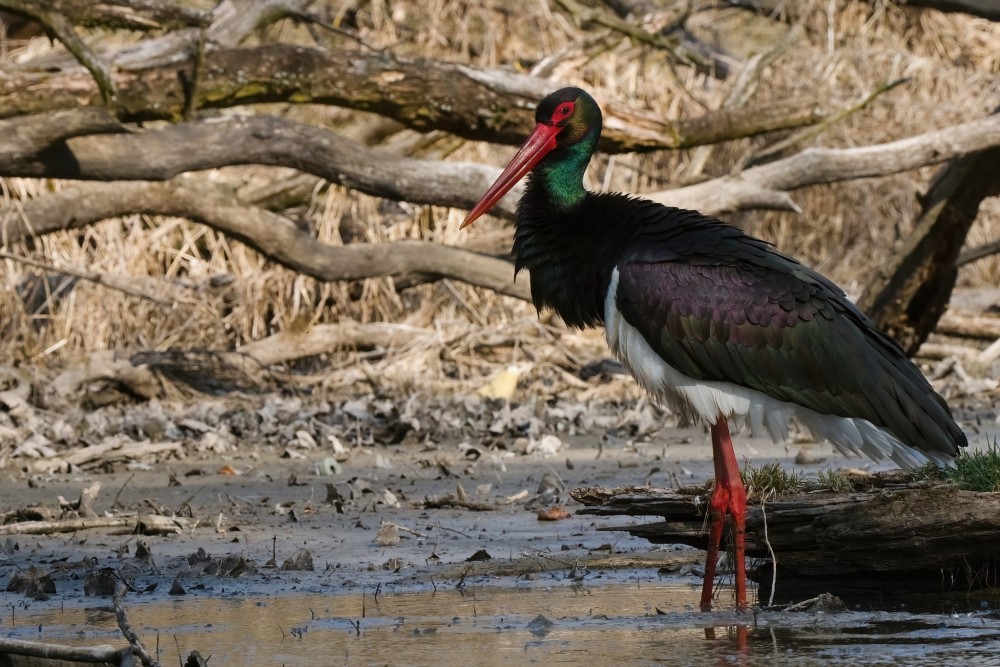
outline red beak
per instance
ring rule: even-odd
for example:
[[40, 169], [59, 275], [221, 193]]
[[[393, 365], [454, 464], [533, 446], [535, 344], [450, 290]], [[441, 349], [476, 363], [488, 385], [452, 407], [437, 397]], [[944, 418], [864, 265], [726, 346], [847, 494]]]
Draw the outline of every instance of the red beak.
[[556, 145], [556, 137], [563, 128], [539, 122], [531, 134], [512, 159], [499, 177], [483, 196], [462, 223], [461, 228], [465, 228], [487, 212], [520, 180], [538, 164]]

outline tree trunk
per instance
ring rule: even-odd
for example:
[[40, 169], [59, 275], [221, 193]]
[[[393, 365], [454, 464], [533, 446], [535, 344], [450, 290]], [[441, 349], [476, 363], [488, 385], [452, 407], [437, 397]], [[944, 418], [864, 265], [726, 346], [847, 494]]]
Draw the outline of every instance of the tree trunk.
[[981, 201], [985, 198], [1000, 193], [1000, 174], [996, 167], [1000, 162], [1000, 147], [957, 158], [939, 171], [922, 201], [922, 212], [912, 233], [902, 244], [890, 261], [875, 268], [872, 279], [858, 303], [859, 308], [870, 315], [876, 325], [894, 337], [909, 355], [913, 355], [937, 325], [946, 308], [957, 278], [959, 256], [969, 230], [976, 219]]

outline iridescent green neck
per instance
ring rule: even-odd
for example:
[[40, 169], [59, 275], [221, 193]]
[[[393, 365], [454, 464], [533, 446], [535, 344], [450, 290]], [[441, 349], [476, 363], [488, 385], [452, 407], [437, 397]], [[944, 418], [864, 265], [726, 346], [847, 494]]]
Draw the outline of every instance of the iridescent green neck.
[[596, 145], [597, 136], [592, 136], [561, 150], [552, 152], [535, 170], [548, 196], [549, 202], [556, 209], [569, 209], [583, 201], [586, 195], [586, 191], [583, 185], [583, 176]]

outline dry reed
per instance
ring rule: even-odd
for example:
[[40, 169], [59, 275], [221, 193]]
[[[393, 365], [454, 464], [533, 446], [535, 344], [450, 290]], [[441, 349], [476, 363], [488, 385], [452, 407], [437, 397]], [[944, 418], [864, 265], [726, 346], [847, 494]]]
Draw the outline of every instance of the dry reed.
[[[17, 251], [50, 264], [128, 278], [173, 300], [171, 307], [84, 282], [42, 315], [27, 313], [16, 289], [38, 271], [10, 260], [0, 260], [0, 330], [8, 342], [0, 353], [0, 363], [63, 363], [85, 352], [102, 349], [230, 348], [286, 329], [342, 319], [407, 321], [434, 331], [422, 344], [393, 350], [365, 364], [382, 381], [426, 389], [437, 381], [471, 382], [490, 373], [494, 365], [529, 359], [537, 365], [572, 367], [565, 354], [587, 361], [603, 354], [599, 334], [560, 333], [538, 323], [530, 305], [458, 284], [442, 282], [397, 292], [390, 279], [367, 280], [357, 284], [323, 284], [273, 264], [243, 244], [200, 225], [179, 219], [132, 216], [19, 245]], [[911, 80], [812, 140], [812, 145], [851, 146], [885, 141], [983, 116], [996, 106], [1000, 53], [1000, 25], [956, 14], [903, 10], [889, 2], [838, 2], [830, 23], [829, 3], [815, 0], [784, 5], [789, 21], [802, 21], [805, 36], [762, 73], [753, 103], [803, 96], [831, 109], [849, 105], [881, 82], [904, 76]], [[666, 55], [599, 28], [585, 33], [547, 0], [522, 3], [515, 13], [500, 1], [376, 0], [359, 7], [354, 17], [360, 39], [373, 47], [484, 66], [543, 71], [555, 82], [576, 84], [666, 117], [690, 116], [721, 105], [734, 81], [672, 65]], [[856, 294], [872, 265], [888, 256], [895, 242], [909, 232], [920, 209], [916, 199], [935, 170], [805, 189], [794, 194], [804, 213], [746, 212], [729, 218], [830, 275]], [[341, 244], [346, 237], [376, 243], [412, 237], [459, 245], [502, 226], [497, 220], [484, 220], [471, 232], [459, 232], [462, 211], [381, 201], [340, 187], [318, 186], [309, 202], [290, 215], [307, 223], [321, 243]], [[597, 157], [587, 177], [588, 187], [640, 192], [658, 189], [691, 178], [689, 151]], [[789, 25], [740, 10], [716, 8], [695, 12], [689, 24], [696, 33], [721, 45], [736, 63], [771, 44]], [[371, 116], [324, 108], [289, 108], [279, 105], [267, 109], [332, 127], [349, 135], [371, 122]], [[216, 169], [207, 176], [250, 192], [295, 174], [291, 170], [250, 167]], [[770, 137], [713, 147], [705, 174], [720, 175], [775, 138]], [[11, 178], [1, 181], [3, 202], [41, 196], [60, 183]], [[1000, 202], [987, 201], [969, 239], [972, 245], [995, 239], [1000, 231]], [[994, 285], [1000, 278], [1000, 261], [991, 257], [961, 269], [963, 286]], [[449, 158], [501, 164], [512, 149], [465, 142]], [[61, 48], [41, 38], [4, 50], [7, 61], [30, 59]], [[260, 39], [314, 43], [304, 27], [286, 23], [269, 29]], [[509, 339], [486, 358], [476, 343], [491, 337]], [[360, 46], [333, 34], [322, 36], [340, 49]], [[329, 16], [336, 17], [341, 3], [329, 2]], [[360, 375], [336, 374], [343, 383]], [[343, 362], [359, 361], [347, 350]]]

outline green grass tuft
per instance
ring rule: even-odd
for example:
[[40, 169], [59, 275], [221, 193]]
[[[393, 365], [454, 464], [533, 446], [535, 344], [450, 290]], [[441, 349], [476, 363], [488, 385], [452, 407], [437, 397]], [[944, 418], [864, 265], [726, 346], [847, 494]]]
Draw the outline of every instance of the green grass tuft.
[[779, 463], [775, 462], [758, 467], [754, 467], [746, 463], [741, 473], [748, 497], [781, 497], [794, 494], [803, 489], [803, 475], [794, 471], [785, 471]]
[[826, 470], [818, 473], [817, 480], [820, 488], [829, 490], [835, 493], [847, 493], [855, 490], [854, 483], [850, 477], [834, 470]]
[[984, 451], [976, 451], [968, 453], [961, 453], [955, 458], [955, 468], [949, 468], [944, 471], [945, 476], [963, 490], [986, 492], [1000, 492], [1000, 444], [994, 439], [993, 443]]

